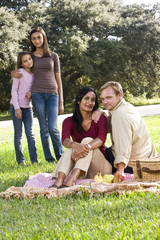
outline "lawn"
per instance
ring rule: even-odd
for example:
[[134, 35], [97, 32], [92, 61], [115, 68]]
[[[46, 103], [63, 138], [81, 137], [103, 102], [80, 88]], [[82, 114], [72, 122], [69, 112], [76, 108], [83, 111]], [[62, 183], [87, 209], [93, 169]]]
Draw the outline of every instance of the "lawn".
[[[14, 199], [8, 200], [0, 198], [0, 239], [24, 239], [75, 239], [82, 239], [86, 240], [91, 239], [142, 239], [146, 240], [155, 239], [160, 240], [160, 194], [150, 193], [133, 193], [130, 195], [98, 195], [93, 198], [90, 196], [83, 194], [79, 196], [72, 196], [54, 199], [47, 199], [39, 197], [32, 199], [26, 199], [20, 200]], [[47, 163], [44, 158], [41, 145], [38, 125], [35, 125], [34, 130], [36, 140], [39, 163], [36, 167], [31, 165], [29, 159], [26, 140], [23, 136], [23, 148], [28, 166], [17, 166], [15, 158], [13, 140], [13, 128], [11, 127], [0, 129], [0, 191], [4, 191], [11, 186], [23, 186], [29, 176], [39, 172], [53, 172], [56, 164]], [[152, 141], [155, 145], [157, 150], [160, 152], [160, 116], [146, 117], [144, 119], [148, 128]], [[105, 143], [109, 146], [109, 140]], [[61, 130], [61, 123], [58, 128]]]

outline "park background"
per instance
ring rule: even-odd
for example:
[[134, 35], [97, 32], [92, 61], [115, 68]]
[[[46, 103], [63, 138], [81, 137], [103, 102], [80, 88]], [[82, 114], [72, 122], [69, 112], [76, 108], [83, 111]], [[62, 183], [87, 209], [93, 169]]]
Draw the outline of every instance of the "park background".
[[[160, 91], [159, 79], [160, 75], [160, 3], [152, 4], [147, 6], [139, 4], [129, 5], [121, 1], [101, 0], [64, 0], [46, 1], [10, 0], [6, 1], [0, 0], [0, 112], [9, 114], [9, 106], [11, 86], [12, 85], [11, 70], [15, 69], [17, 53], [21, 50], [30, 50], [28, 36], [31, 29], [36, 26], [40, 26], [44, 28], [48, 37], [50, 48], [59, 54], [61, 65], [65, 105], [65, 111], [70, 113], [75, 95], [79, 88], [86, 85], [93, 85], [98, 92], [101, 85], [107, 81], [113, 80], [121, 82], [125, 91], [125, 98], [136, 105], [159, 103]], [[84, 192], [80, 195], [51, 199], [39, 197], [32, 199], [25, 199], [21, 201], [15, 198], [7, 199], [0, 198], [0, 239], [6, 240], [51, 239], [64, 240], [68, 239], [97, 240], [101, 239], [110, 240], [141, 240], [160, 239], [160, 194], [155, 192], [141, 193], [137, 192], [121, 195], [111, 194], [91, 196]], [[12, 186], [22, 187], [30, 176], [40, 172], [46, 172], [50, 173], [54, 171], [56, 163], [52, 164], [45, 161], [40, 138], [38, 125], [34, 125], [34, 132], [36, 140], [39, 165], [31, 165], [28, 153], [26, 138], [22, 139], [23, 149], [26, 160], [27, 166], [17, 166], [15, 158], [13, 136], [13, 126], [0, 127], [0, 192]], [[160, 116], [144, 117], [152, 141], [160, 153]], [[106, 144], [108, 147], [111, 141], [107, 139]], [[61, 123], [57, 123], [60, 131], [61, 131]]]
[[160, 91], [160, 3], [147, 5], [142, 4], [125, 4], [121, 0], [60, 0], [36, 1], [32, 0], [2, 1], [0, 3], [0, 111], [3, 112], [9, 109], [10, 94], [12, 82], [11, 73], [16, 67], [16, 60], [18, 52], [24, 50], [30, 50], [29, 41], [28, 37], [31, 29], [37, 26], [41, 26], [46, 32], [48, 38], [50, 49], [58, 53], [60, 58], [62, 79], [63, 83], [65, 112], [71, 112], [72, 103], [76, 93], [83, 86], [90, 85], [96, 88], [99, 94], [99, 88], [107, 81], [111, 80], [120, 82], [124, 88], [126, 101], [127, 100], [136, 105], [143, 104], [140, 99], [147, 103], [148, 99], [152, 99], [152, 103], [159, 103]]

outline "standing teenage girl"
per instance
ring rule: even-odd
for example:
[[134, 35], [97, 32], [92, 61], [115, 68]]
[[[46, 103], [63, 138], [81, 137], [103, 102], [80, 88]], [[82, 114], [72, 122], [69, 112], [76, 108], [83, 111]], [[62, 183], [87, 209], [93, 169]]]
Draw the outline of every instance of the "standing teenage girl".
[[27, 139], [30, 158], [30, 159], [33, 164], [38, 162], [37, 161], [37, 156], [36, 149], [35, 140], [33, 132], [33, 113], [30, 100], [31, 91], [31, 87], [33, 82], [33, 73], [32, 75], [33, 60], [31, 54], [27, 52], [20, 52], [17, 59], [17, 67], [22, 75], [22, 77], [18, 79], [13, 77], [13, 81], [11, 93], [11, 102], [10, 100], [11, 108], [11, 115], [13, 120], [14, 132], [14, 143], [17, 163], [25, 165], [25, 159], [22, 150], [22, 123], [24, 124], [25, 132]]
[[57, 127], [58, 113], [62, 114], [64, 110], [63, 105], [62, 80], [61, 82], [60, 68], [59, 57], [55, 52], [51, 52], [48, 46], [47, 36], [42, 28], [39, 27], [32, 30], [30, 34], [30, 38], [31, 50], [34, 62], [33, 72], [34, 74], [34, 80], [32, 88], [32, 102], [39, 121], [40, 127], [41, 138], [45, 157], [48, 162], [52, 162], [55, 160], [52, 155], [50, 147], [50, 142], [49, 135], [51, 138], [57, 160], [62, 156], [63, 152], [63, 147], [61, 141], [60, 135]]
[[[32, 101], [37, 117], [39, 121], [41, 138], [45, 159], [49, 162], [55, 162], [50, 146], [50, 136], [52, 142], [56, 158], [59, 160], [63, 153], [63, 147], [61, 141], [60, 135], [57, 127], [58, 113], [62, 114], [64, 110], [63, 103], [63, 96], [62, 83], [61, 79], [59, 58], [57, 54], [49, 49], [46, 35], [44, 31], [41, 27], [37, 27], [31, 31], [30, 36], [31, 51], [34, 63], [33, 70], [34, 76], [34, 80], [32, 88]], [[12, 73], [13, 77], [15, 75]]]

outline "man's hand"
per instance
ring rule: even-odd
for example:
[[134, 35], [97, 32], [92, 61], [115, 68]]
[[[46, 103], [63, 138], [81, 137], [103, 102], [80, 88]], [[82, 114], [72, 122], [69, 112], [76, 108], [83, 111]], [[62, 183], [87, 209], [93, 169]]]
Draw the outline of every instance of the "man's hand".
[[118, 165], [117, 170], [118, 170], [120, 174], [124, 175], [124, 170], [126, 167], [126, 165], [122, 162], [121, 161]]
[[103, 113], [104, 114], [106, 113], [101, 109], [100, 108], [96, 110], [92, 113], [92, 119], [96, 124]]
[[121, 182], [125, 181], [125, 175], [124, 174], [122, 175], [118, 170], [114, 175], [114, 177], [113, 182], [116, 183], [121, 183]]

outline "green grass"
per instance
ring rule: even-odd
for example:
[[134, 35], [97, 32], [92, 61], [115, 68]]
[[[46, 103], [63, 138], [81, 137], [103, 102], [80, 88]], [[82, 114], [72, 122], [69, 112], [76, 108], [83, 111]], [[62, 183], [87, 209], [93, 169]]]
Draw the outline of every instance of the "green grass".
[[[151, 105], [154, 104], [160, 104], [160, 98], [147, 99], [145, 96], [135, 97], [131, 94], [127, 93], [125, 97], [126, 100], [135, 106]], [[0, 110], [0, 121], [10, 120], [11, 118], [9, 109], [8, 111], [1, 112]], [[64, 114], [66, 114], [71, 113], [73, 110], [73, 103], [72, 103], [65, 105]], [[99, 100], [100, 104], [100, 107], [103, 108], [103, 107], [100, 101]]]
[[[131, 239], [135, 240], [148, 239], [153, 239], [160, 240], [160, 194], [150, 193], [133, 193], [130, 195], [97, 195], [92, 199], [90, 195], [82, 194], [79, 196], [74, 196], [52, 199], [47, 199], [39, 197], [32, 199], [25, 199], [21, 200], [13, 199], [8, 200], [0, 198], [0, 239], [5, 239], [7, 240], [14, 239], [18, 240], [33, 239], [37, 240], [42, 239], [82, 239], [86, 240], [91, 239], [107, 239], [126, 240]], [[44, 158], [41, 146], [39, 132], [39, 128], [36, 124], [34, 131], [36, 139], [39, 164], [33, 166], [30, 164], [26, 140], [23, 136], [23, 145], [24, 153], [28, 166], [23, 166], [19, 167], [16, 162], [15, 157], [13, 139], [13, 127], [0, 129], [0, 191], [4, 191], [11, 186], [23, 186], [25, 182], [30, 176], [40, 172], [53, 172], [55, 168], [56, 164], [47, 163]], [[160, 152], [160, 116], [146, 117], [144, 119], [148, 128], [152, 141], [155, 145], [157, 150]], [[61, 130], [61, 123], [58, 128]], [[106, 144], [109, 144], [109, 139]]]
[[10, 120], [11, 118], [10, 111], [5, 111], [1, 112], [0, 110], [0, 121]]
[[126, 91], [124, 95], [125, 100], [129, 102], [135, 106], [151, 105], [154, 104], [160, 104], [160, 98], [156, 97], [152, 98], [153, 99], [148, 99], [147, 100], [146, 95], [145, 93], [138, 97], [136, 97], [131, 94], [127, 91]]
[[30, 200], [24, 200], [20, 201], [16, 200], [4, 200], [0, 201], [0, 207], [4, 210], [0, 220], [1, 222], [0, 231], [1, 235], [1, 239], [48, 239], [98, 239], [149, 239], [160, 239], [160, 232], [159, 228], [160, 224], [160, 216], [159, 195], [149, 193], [147, 194], [133, 194], [129, 196], [116, 196], [112, 195], [100, 196], [92, 199], [88, 197], [70, 197], [58, 199], [46, 199], [38, 198]]

